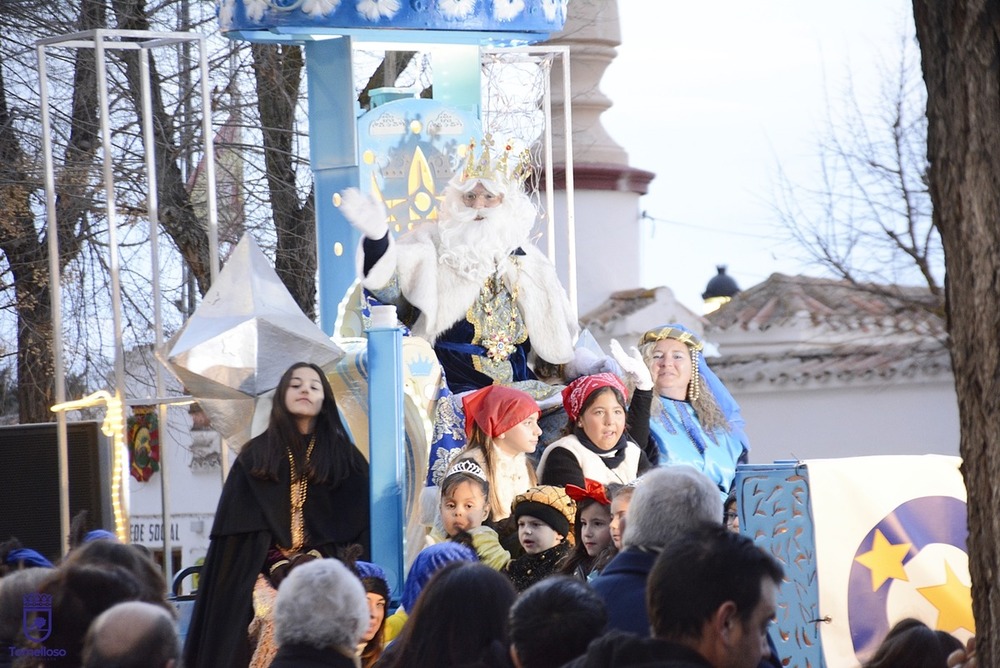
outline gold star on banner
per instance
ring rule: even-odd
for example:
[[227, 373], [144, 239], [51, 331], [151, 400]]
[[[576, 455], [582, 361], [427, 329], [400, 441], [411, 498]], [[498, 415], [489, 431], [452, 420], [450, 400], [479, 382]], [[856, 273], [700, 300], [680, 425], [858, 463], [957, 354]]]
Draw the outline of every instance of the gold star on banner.
[[903, 567], [902, 561], [911, 549], [911, 543], [892, 544], [886, 539], [880, 530], [876, 529], [872, 550], [856, 557], [856, 561], [871, 570], [872, 592], [876, 591], [887, 579], [894, 579], [908, 581], [908, 577]]
[[975, 625], [972, 608], [971, 588], [963, 584], [954, 573], [949, 564], [945, 561], [946, 582], [941, 585], [917, 588], [918, 592], [939, 610], [936, 629], [950, 633], [955, 632], [962, 627], [975, 634]]

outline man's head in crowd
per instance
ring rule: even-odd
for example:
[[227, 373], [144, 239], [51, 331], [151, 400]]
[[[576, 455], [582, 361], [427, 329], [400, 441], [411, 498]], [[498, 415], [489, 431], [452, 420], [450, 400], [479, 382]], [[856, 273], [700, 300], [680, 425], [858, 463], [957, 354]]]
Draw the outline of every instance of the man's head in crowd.
[[275, 638], [279, 645], [301, 645], [318, 649], [342, 648], [353, 652], [369, 625], [370, 617], [365, 589], [359, 579], [344, 564], [334, 559], [317, 559], [294, 569], [282, 583], [274, 606]]
[[623, 538], [624, 548], [633, 546], [656, 547], [664, 545], [681, 532], [705, 522], [721, 523], [723, 516], [722, 499], [717, 487], [702, 473], [691, 467], [682, 465], [654, 469], [640, 478], [628, 510], [627, 524]]
[[775, 559], [754, 544], [750, 538], [730, 531], [719, 522], [705, 524], [679, 535], [664, 547], [648, 577], [647, 606], [653, 637], [687, 646], [697, 652], [715, 668], [755, 668], [768, 653], [767, 631], [776, 613], [776, 595], [783, 576], [783, 569]]
[[83, 668], [169, 668], [179, 665], [181, 650], [174, 620], [168, 612], [158, 605], [140, 601], [130, 601], [115, 605], [98, 616], [92, 624], [86, 636], [83, 654]]

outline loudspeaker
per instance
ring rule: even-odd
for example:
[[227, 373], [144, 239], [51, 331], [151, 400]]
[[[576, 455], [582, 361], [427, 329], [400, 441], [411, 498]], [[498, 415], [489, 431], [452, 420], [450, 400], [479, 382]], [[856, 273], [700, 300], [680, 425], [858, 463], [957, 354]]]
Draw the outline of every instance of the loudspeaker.
[[[60, 558], [61, 538], [60, 533], [57, 440], [57, 425], [52, 423], [0, 427], [0, 542], [16, 536], [26, 548], [35, 549], [54, 562]], [[69, 502], [70, 518], [83, 509], [89, 510], [88, 528], [114, 529], [111, 510], [110, 473], [110, 445], [97, 422], [74, 422], [67, 424], [68, 452]]]

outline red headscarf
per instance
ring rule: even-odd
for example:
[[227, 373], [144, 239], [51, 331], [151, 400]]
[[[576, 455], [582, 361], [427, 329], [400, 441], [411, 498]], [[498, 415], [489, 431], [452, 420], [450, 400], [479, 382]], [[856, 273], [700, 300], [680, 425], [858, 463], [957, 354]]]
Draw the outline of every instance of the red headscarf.
[[525, 392], [501, 385], [490, 385], [464, 396], [462, 400], [465, 417], [466, 438], [471, 438], [474, 423], [479, 426], [490, 438], [498, 436], [534, 414], [540, 414], [539, 407], [533, 398]]
[[622, 382], [613, 373], [603, 373], [580, 377], [573, 381], [563, 389], [562, 394], [564, 408], [570, 422], [575, 422], [578, 418], [586, 399], [596, 390], [606, 387], [611, 387], [619, 390], [626, 402], [628, 398], [627, 390]]

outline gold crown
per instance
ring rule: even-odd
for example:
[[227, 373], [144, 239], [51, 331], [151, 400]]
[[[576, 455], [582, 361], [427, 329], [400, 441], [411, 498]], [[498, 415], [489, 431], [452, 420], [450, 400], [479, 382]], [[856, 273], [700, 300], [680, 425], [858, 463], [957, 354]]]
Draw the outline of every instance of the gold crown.
[[470, 139], [465, 164], [461, 176], [461, 182], [483, 179], [508, 185], [516, 183], [521, 184], [532, 172], [530, 154], [527, 148], [515, 153], [513, 141], [509, 140], [499, 151], [499, 156], [493, 157], [498, 149], [491, 135], [487, 134], [482, 141], [482, 150], [478, 158], [475, 153], [476, 141]]

